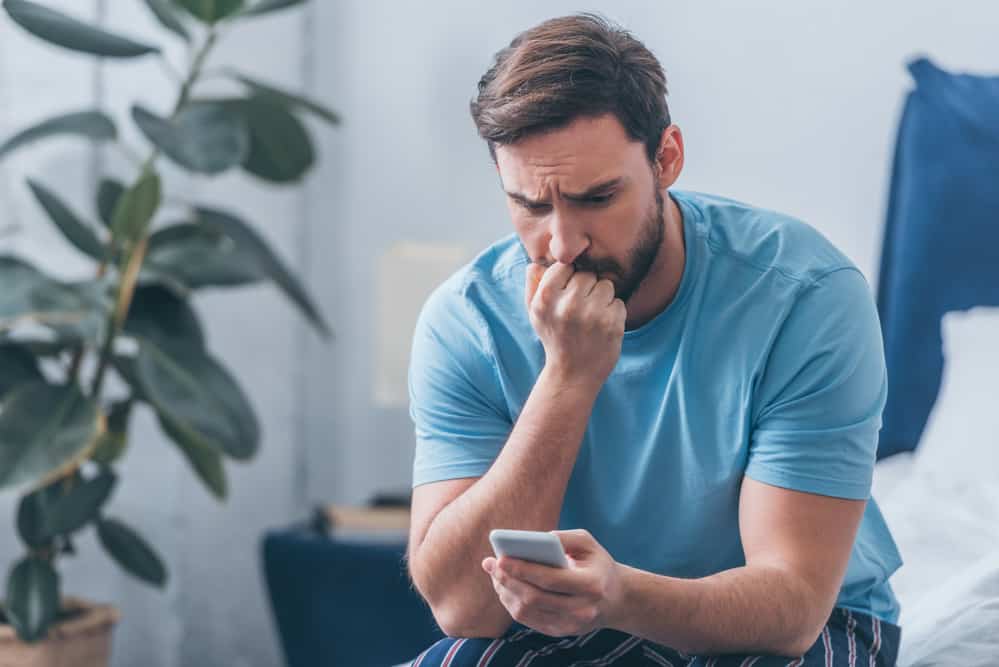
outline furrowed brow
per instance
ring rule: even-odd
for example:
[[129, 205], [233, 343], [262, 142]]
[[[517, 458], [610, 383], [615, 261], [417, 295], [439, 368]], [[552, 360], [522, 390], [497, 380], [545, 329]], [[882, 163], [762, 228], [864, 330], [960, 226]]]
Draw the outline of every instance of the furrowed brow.
[[[618, 177], [594, 185], [579, 193], [572, 193], [562, 192], [562, 197], [571, 201], [581, 201], [604, 194], [608, 191], [620, 186], [624, 182], [623, 178]], [[506, 194], [512, 199], [526, 206], [539, 206], [551, 204], [549, 200], [534, 200], [520, 193], [507, 191]]]
[[562, 192], [562, 196], [566, 199], [572, 201], [582, 201], [597, 196], [605, 194], [609, 191], [619, 186], [623, 183], [624, 179], [619, 177], [602, 182], [592, 186], [580, 193], [576, 193]]

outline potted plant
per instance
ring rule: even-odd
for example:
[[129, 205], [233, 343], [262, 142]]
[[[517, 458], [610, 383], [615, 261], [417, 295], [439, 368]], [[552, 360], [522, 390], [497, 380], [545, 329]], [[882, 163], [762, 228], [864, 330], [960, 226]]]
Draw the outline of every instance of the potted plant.
[[[272, 184], [296, 184], [314, 166], [315, 149], [300, 115], [309, 113], [335, 125], [338, 116], [318, 103], [230, 69], [208, 71], [204, 66], [221, 36], [247, 20], [301, 5], [305, 0], [142, 0], [169, 35], [187, 43], [187, 71], [178, 78], [176, 102], [169, 113], [160, 114], [135, 104], [130, 117], [151, 145], [147, 155], [133, 159], [134, 177], [124, 184], [108, 177], [100, 181], [93, 200], [99, 223], [92, 223], [44, 183], [30, 178], [26, 186], [67, 241], [93, 262], [93, 273], [74, 281], [57, 280], [25, 258], [0, 253], [0, 489], [20, 492], [15, 526], [25, 554], [9, 566], [0, 612], [0, 661], [5, 665], [106, 665], [116, 609], [63, 595], [57, 561], [74, 553], [74, 535], [92, 527], [109, 556], [132, 575], [161, 588], [168, 577], [164, 563], [138, 531], [104, 511], [117, 483], [116, 465], [127, 451], [130, 415], [137, 409], [153, 410], [162, 430], [214, 496], [226, 498], [225, 459], [249, 460], [259, 448], [260, 430], [254, 409], [232, 375], [208, 349], [190, 294], [203, 288], [240, 286], [271, 280], [323, 336], [330, 336], [327, 323], [300, 282], [248, 223], [225, 208], [181, 200], [164, 193], [157, 166], [165, 159], [194, 174], [215, 175], [237, 167]], [[176, 69], [157, 46], [108, 31], [29, 0], [3, 0], [8, 17], [34, 36], [62, 47], [108, 59], [160, 57], [171, 72]], [[0, 143], [0, 158], [50, 136], [72, 134], [120, 146], [116, 121], [99, 109], [84, 109], [47, 119]], [[224, 97], [202, 97], [200, 83], [213, 76], [236, 81], [243, 93]], [[154, 225], [156, 214], [170, 209], [181, 222]]]

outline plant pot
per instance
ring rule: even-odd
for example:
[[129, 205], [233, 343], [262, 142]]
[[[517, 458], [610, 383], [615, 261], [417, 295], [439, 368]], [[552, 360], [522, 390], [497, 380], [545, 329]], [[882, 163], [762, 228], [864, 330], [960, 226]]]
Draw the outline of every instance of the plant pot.
[[63, 601], [63, 611], [78, 611], [77, 615], [52, 626], [45, 640], [34, 644], [28, 644], [18, 639], [13, 628], [8, 625], [0, 625], [0, 667], [108, 667], [110, 659], [112, 630], [120, 617], [119, 610], [109, 605], [94, 604], [74, 597], [65, 597]]

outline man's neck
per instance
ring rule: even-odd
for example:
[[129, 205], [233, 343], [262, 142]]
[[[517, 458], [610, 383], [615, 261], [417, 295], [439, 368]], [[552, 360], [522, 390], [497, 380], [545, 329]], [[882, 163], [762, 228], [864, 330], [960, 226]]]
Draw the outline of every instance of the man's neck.
[[648, 322], [666, 309], [676, 296], [683, 275], [686, 258], [682, 213], [668, 192], [663, 194], [665, 199], [663, 240], [652, 267], [627, 304], [626, 330], [636, 329]]

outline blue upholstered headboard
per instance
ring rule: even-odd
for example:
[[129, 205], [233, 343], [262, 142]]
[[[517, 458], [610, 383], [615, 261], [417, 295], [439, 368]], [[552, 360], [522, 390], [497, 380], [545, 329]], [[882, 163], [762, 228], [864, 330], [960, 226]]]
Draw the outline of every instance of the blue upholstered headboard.
[[982, 305], [999, 305], [999, 78], [947, 73], [923, 57], [908, 64], [916, 85], [905, 102], [896, 144], [878, 286], [878, 306], [884, 335], [889, 389], [879, 445], [878, 458], [916, 449], [938, 393], [944, 364], [940, 319], [947, 312]]

